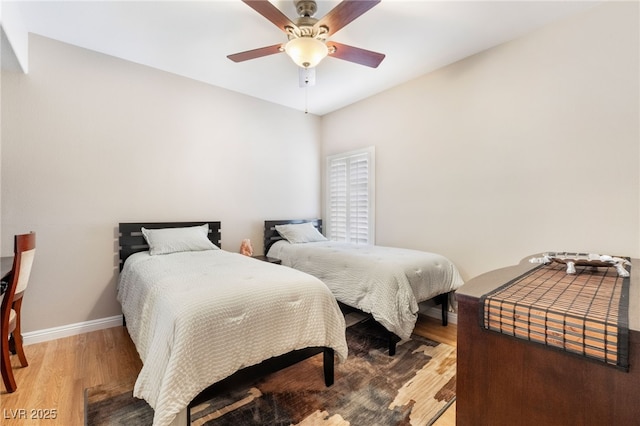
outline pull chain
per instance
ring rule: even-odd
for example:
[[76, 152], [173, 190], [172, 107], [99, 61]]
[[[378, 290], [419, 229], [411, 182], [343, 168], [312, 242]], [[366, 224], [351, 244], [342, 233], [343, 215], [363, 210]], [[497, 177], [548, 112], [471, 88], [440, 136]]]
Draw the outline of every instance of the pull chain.
[[304, 113], [307, 114], [308, 114], [308, 87], [306, 87], [304, 88], [305, 94], [305, 106]]

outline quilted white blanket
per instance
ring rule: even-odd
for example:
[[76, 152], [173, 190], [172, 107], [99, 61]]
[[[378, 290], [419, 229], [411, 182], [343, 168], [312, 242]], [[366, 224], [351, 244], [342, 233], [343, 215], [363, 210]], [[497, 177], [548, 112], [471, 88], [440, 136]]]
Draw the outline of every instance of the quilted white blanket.
[[318, 277], [330, 288], [338, 301], [372, 314], [374, 318], [389, 330], [403, 339], [409, 339], [417, 320], [418, 303], [457, 289], [464, 284], [459, 272], [452, 262], [442, 255], [421, 251], [380, 246], [360, 245], [329, 241], [295, 244], [282, 240], [277, 242], [270, 248], [268, 255], [282, 260], [282, 264]]
[[153, 425], [166, 426], [205, 388], [243, 368], [294, 350], [316, 346], [334, 348], [340, 362], [347, 357], [344, 318], [332, 294], [320, 280], [296, 270], [264, 262], [221, 250], [176, 253], [151, 257], [146, 251], [129, 256], [120, 275], [118, 295], [131, 337], [144, 364], [135, 384], [134, 396], [145, 399], [155, 411]]

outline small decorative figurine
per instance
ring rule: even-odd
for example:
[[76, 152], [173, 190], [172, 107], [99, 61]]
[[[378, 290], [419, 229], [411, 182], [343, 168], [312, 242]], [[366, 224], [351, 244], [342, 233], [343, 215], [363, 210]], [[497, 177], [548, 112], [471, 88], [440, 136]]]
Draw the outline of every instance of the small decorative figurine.
[[575, 266], [610, 267], [612, 266], [616, 268], [617, 272], [620, 277], [629, 277], [630, 273], [624, 266], [631, 264], [628, 260], [618, 257], [589, 253], [548, 252], [543, 254], [543, 257], [529, 259], [530, 263], [540, 263], [547, 264], [553, 261], [567, 265], [567, 274], [576, 274]]
[[253, 255], [253, 250], [252, 248], [250, 239], [243, 239], [240, 248], [240, 252], [242, 255], [251, 256]]

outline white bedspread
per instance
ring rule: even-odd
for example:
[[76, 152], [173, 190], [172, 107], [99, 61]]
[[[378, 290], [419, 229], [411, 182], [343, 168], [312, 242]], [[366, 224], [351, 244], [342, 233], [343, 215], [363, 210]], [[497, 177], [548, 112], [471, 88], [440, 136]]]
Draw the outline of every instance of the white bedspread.
[[143, 362], [143, 366], [135, 384], [134, 396], [145, 399], [155, 411], [153, 425], [166, 426], [202, 390], [241, 369], [293, 350], [316, 346], [334, 348], [340, 362], [347, 357], [344, 319], [334, 298], [326, 286], [316, 278], [298, 271], [221, 250], [211, 250], [155, 256], [143, 252], [132, 255], [126, 262], [120, 276], [118, 295], [127, 323], [127, 328]]
[[389, 330], [403, 339], [409, 339], [417, 320], [418, 303], [457, 289], [463, 285], [463, 281], [455, 265], [443, 255], [414, 250], [378, 246], [350, 244], [330, 241], [295, 244], [282, 240], [277, 242], [269, 249], [268, 256], [282, 259], [282, 264], [318, 277], [330, 288], [338, 301], [372, 314], [374, 318]]

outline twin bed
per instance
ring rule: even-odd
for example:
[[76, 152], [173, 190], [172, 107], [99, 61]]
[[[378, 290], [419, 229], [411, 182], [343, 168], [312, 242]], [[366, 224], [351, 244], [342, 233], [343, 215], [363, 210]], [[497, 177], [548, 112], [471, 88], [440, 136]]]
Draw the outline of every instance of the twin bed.
[[396, 341], [410, 337], [418, 317], [419, 303], [435, 298], [442, 306], [443, 325], [447, 325], [448, 301], [450, 295], [464, 283], [454, 264], [447, 258], [438, 254], [414, 250], [328, 241], [322, 234], [322, 220], [287, 220], [265, 221], [264, 232], [264, 245], [267, 256], [280, 259], [282, 264], [315, 276], [326, 284], [340, 303], [369, 314], [389, 331], [389, 353], [394, 355]]
[[128, 331], [144, 364], [135, 384], [134, 396], [145, 399], [154, 410], [154, 425], [188, 424], [189, 406], [206, 389], [240, 371], [275, 357], [292, 356], [294, 362], [307, 355], [324, 352], [325, 381], [328, 386], [333, 382], [334, 351], [340, 361], [347, 356], [344, 318], [333, 296], [321, 281], [307, 274], [219, 249], [220, 222], [151, 223], [120, 224], [121, 270], [118, 293]]
[[450, 261], [439, 255], [409, 250], [364, 246], [348, 246], [319, 239], [321, 221], [266, 221], [265, 226], [265, 254], [280, 259], [284, 267], [220, 249], [220, 222], [120, 223], [120, 273], [118, 296], [129, 333], [144, 364], [135, 384], [134, 396], [145, 399], [154, 410], [154, 426], [189, 424], [189, 409], [218, 385], [246, 372], [253, 374], [257, 366], [269, 364], [269, 368], [278, 369], [323, 351], [325, 384], [333, 384], [334, 355], [341, 361], [347, 357], [344, 317], [338, 303], [369, 313], [390, 331], [390, 355], [394, 353], [396, 340], [409, 338], [416, 321], [419, 302], [436, 297], [443, 302], [443, 321], [446, 325], [446, 300], [462, 283], [459, 273]]

